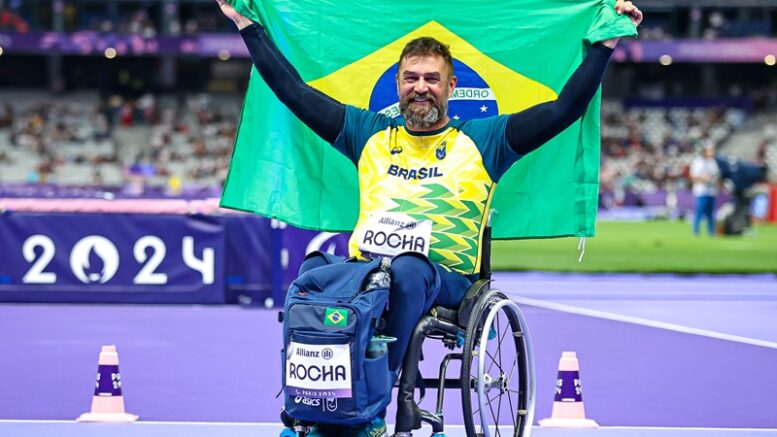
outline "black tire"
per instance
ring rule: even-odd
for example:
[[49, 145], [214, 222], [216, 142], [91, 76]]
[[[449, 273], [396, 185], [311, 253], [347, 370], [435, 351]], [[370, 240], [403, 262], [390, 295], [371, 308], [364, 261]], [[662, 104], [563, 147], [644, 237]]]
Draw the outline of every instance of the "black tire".
[[[492, 437], [512, 436], [517, 437], [524, 437], [530, 434], [533, 403], [529, 400], [533, 397], [528, 383], [530, 370], [527, 341], [523, 334], [520, 319], [510, 307], [502, 307], [492, 323], [496, 331], [496, 344], [490, 339], [484, 350], [487, 352], [486, 373], [499, 373], [499, 389], [493, 388], [489, 393], [497, 392], [492, 398], [486, 394], [489, 404], [488, 416], [490, 420], [486, 424]], [[481, 297], [474, 307], [466, 330], [461, 369], [463, 416], [467, 436], [483, 436], [481, 415], [479, 409], [479, 397], [475, 381], [478, 377], [478, 355], [481, 349], [479, 343], [483, 325], [493, 305], [508, 298], [497, 290], [491, 290]], [[513, 358], [508, 367], [501, 359], [509, 352]], [[505, 407], [510, 409], [510, 413], [502, 414], [503, 402]], [[487, 353], [497, 345], [493, 354]], [[512, 337], [515, 341], [509, 341], [508, 334]], [[506, 352], [505, 347], [513, 349]]]

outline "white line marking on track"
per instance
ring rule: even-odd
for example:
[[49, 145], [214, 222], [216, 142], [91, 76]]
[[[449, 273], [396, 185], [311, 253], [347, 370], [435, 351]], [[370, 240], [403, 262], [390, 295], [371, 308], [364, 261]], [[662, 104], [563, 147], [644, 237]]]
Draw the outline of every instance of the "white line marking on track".
[[628, 323], [689, 334], [746, 344], [762, 347], [777, 349], [777, 343], [768, 341], [733, 335], [669, 323], [601, 311], [588, 309], [574, 306], [549, 302], [541, 300], [510, 295], [510, 298], [517, 303], [551, 310]]

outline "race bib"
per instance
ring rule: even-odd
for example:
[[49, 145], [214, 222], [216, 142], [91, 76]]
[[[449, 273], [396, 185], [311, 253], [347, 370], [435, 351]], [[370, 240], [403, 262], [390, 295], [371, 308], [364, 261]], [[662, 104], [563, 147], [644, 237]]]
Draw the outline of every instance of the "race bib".
[[375, 256], [385, 256], [392, 257], [404, 252], [418, 252], [428, 257], [431, 240], [432, 220], [416, 220], [406, 214], [386, 212], [372, 214], [367, 221], [359, 240], [359, 251]]
[[287, 349], [286, 370], [286, 393], [293, 396], [302, 396], [312, 398], [348, 398], [352, 397], [351, 384], [351, 357], [349, 344], [320, 345], [302, 344], [291, 341]]

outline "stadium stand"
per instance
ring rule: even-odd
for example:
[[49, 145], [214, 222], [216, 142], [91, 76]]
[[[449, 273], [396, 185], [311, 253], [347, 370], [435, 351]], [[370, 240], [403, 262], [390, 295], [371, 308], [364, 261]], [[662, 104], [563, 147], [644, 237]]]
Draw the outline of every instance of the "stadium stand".
[[46, 93], [0, 93], [0, 182], [15, 184], [55, 183], [62, 185], [86, 185], [121, 187], [134, 175], [143, 175], [151, 186], [170, 186], [171, 194], [179, 194], [182, 185], [219, 187], [224, 179], [233, 144], [240, 105], [239, 96], [194, 95], [180, 99], [169, 96], [157, 97], [149, 94], [130, 100], [116, 96], [103, 100], [91, 92], [55, 98]]
[[[240, 96], [235, 94], [192, 94], [185, 97], [145, 93], [135, 100], [114, 96], [104, 99], [93, 93], [79, 93], [57, 98], [46, 92], [0, 93], [0, 183], [8, 185], [54, 185], [106, 188], [128, 195], [152, 195], [173, 196], [197, 192], [217, 195], [225, 179], [239, 118]], [[680, 204], [689, 207], [691, 202], [688, 167], [699, 147], [710, 142], [726, 153], [777, 167], [777, 145], [770, 114], [760, 114], [751, 118], [744, 109], [713, 107], [627, 107], [619, 100], [606, 100], [602, 107], [602, 148], [601, 171], [602, 207], [629, 206], [676, 206], [680, 197]], [[741, 148], [742, 136], [749, 136], [749, 143], [757, 142], [758, 148]]]

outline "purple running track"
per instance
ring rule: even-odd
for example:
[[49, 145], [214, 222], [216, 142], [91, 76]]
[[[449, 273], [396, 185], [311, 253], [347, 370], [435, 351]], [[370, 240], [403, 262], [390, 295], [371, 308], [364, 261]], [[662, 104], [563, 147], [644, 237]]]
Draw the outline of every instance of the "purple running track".
[[[81, 305], [0, 305], [0, 419], [72, 419], [89, 409], [100, 345], [117, 344], [127, 409], [144, 420], [177, 421], [277, 422], [281, 400], [274, 398], [280, 387], [280, 326], [276, 321], [276, 311], [233, 307]], [[587, 414], [602, 425], [723, 427], [742, 428], [777, 427], [773, 394], [777, 392], [777, 381], [772, 377], [777, 350], [643, 326], [524, 306], [535, 346], [537, 374], [537, 420], [550, 415], [558, 359], [563, 350], [575, 350], [579, 357]], [[447, 423], [462, 423], [461, 410], [454, 395], [445, 402]], [[422, 369], [436, 368], [444, 348], [430, 344]]]

